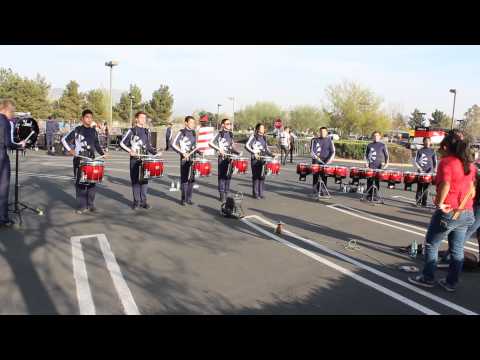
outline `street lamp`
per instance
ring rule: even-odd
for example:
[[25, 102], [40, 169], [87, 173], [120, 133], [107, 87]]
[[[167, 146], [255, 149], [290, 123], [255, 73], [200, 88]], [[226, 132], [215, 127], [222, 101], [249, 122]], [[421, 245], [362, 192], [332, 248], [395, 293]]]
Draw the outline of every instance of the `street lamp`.
[[105, 66], [110, 67], [110, 127], [112, 127], [112, 126], [113, 120], [112, 122], [113, 116], [113, 107], [112, 88], [112, 75], [113, 67], [118, 65], [120, 63], [117, 61], [111, 60], [113, 61], [105, 62]]
[[219, 110], [222, 105], [223, 104], [217, 104], [217, 131], [219, 128]]
[[451, 129], [453, 129], [454, 123], [454, 113], [455, 109], [456, 93], [456, 89], [450, 89], [449, 92], [454, 94], [453, 108], [452, 115]]
[[232, 109], [233, 113], [232, 118], [232, 131], [234, 131], [234, 127], [235, 113], [235, 98], [233, 97], [227, 97], [229, 98], [227, 99], [232, 101]]
[[130, 104], [130, 121], [134, 120], [133, 119], [132, 117], [133, 105], [133, 100], [134, 98], [132, 94], [130, 93], [129, 92]]

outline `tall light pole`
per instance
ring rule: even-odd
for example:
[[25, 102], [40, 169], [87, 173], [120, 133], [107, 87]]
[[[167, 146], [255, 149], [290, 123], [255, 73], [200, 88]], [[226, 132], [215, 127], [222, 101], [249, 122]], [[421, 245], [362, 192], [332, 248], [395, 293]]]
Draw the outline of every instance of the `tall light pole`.
[[217, 131], [219, 128], [219, 110], [222, 105], [223, 104], [217, 104]]
[[456, 95], [456, 89], [450, 89], [449, 92], [454, 94], [453, 108], [452, 115], [451, 129], [453, 129], [454, 123], [454, 113], [455, 109]]
[[235, 98], [233, 97], [228, 97], [228, 99], [232, 101], [232, 112], [233, 110], [232, 119], [232, 131], [234, 131], [234, 127], [235, 113]]
[[112, 61], [107, 62], [106, 61], [105, 66], [110, 67], [110, 120], [110, 125], [109, 123], [110, 128], [112, 127], [113, 123], [113, 106], [112, 87], [112, 77], [113, 67], [118, 65], [120, 63], [117, 61], [112, 60]]
[[129, 93], [130, 103], [130, 119], [131, 123], [133, 120], [132, 116], [133, 108], [133, 100], [134, 98], [131, 93]]

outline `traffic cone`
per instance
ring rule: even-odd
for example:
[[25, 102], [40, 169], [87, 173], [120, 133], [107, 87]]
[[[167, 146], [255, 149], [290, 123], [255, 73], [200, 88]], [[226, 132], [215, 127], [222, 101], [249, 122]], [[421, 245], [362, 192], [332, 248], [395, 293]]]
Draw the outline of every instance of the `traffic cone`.
[[170, 191], [175, 191], [176, 190], [175, 186], [175, 182], [173, 180], [171, 183]]
[[283, 224], [282, 222], [278, 222], [277, 225], [275, 232], [276, 234], [281, 235], [282, 233]]

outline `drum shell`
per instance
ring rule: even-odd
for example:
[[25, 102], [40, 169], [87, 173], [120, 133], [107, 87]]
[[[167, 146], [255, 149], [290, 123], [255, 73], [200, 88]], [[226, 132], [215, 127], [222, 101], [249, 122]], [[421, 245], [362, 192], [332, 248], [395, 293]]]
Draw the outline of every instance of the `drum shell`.
[[104, 163], [101, 161], [88, 161], [80, 163], [79, 168], [81, 172], [81, 181], [87, 183], [91, 183], [93, 184], [102, 182], [104, 174]]
[[309, 173], [314, 174], [312, 175], [322, 174], [323, 172], [323, 166], [322, 166], [319, 164], [311, 164], [309, 167]]
[[391, 172], [387, 170], [383, 170], [379, 169], [375, 172], [375, 178], [380, 181], [387, 182], [391, 181], [390, 180]]
[[280, 162], [277, 160], [268, 160], [266, 163], [266, 167], [268, 171], [268, 173], [274, 175], [278, 175], [280, 170]]
[[232, 165], [234, 169], [235, 169], [237, 173], [244, 174], [247, 172], [248, 166], [248, 159], [244, 158], [240, 158], [242, 159], [236, 159], [232, 160]]
[[420, 173], [422, 174], [418, 174], [418, 183], [425, 184], [431, 184], [433, 181], [433, 174], [429, 173]]
[[203, 159], [199, 160], [194, 160], [193, 167], [193, 169], [197, 175], [202, 177], [209, 176], [211, 175], [211, 171], [212, 167], [210, 161], [206, 159]]
[[339, 166], [335, 167], [335, 177], [338, 178], [346, 178], [348, 174], [348, 168], [343, 166]]
[[336, 172], [336, 167], [332, 166], [324, 165], [323, 168], [323, 172], [325, 176], [335, 176]]
[[164, 169], [164, 164], [163, 160], [155, 159], [144, 159], [142, 162], [142, 168], [144, 172], [148, 171], [149, 175], [148, 177], [151, 178], [160, 177], [163, 175]]
[[391, 171], [390, 176], [390, 182], [393, 183], [401, 183], [403, 180], [403, 173], [400, 171]]
[[352, 167], [350, 168], [350, 172], [349, 174], [351, 178], [358, 178], [360, 177], [360, 173], [359, 171], [360, 169], [356, 167]]
[[301, 163], [297, 164], [297, 174], [300, 175], [308, 175], [310, 173], [311, 169], [307, 163]]
[[365, 178], [367, 179], [375, 177], [375, 173], [374, 169], [366, 168], [361, 168], [363, 169], [359, 169], [360, 178]]
[[405, 172], [403, 177], [405, 185], [406, 184], [412, 184], [417, 182], [418, 180], [418, 175], [417, 173], [409, 172]]

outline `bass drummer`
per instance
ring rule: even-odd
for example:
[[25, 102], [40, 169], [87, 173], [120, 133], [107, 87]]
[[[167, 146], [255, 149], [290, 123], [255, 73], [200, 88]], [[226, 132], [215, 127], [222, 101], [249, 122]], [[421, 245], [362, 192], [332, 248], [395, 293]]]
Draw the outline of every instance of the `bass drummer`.
[[[386, 144], [380, 141], [381, 136], [379, 131], [374, 131], [372, 134], [372, 142], [368, 144], [366, 148], [365, 153], [366, 166], [371, 169], [384, 169], [388, 167], [389, 161], [389, 155]], [[371, 201], [379, 201], [373, 194], [373, 186], [374, 182], [378, 191], [380, 187], [380, 181], [376, 178], [369, 178], [367, 181], [367, 190], [369, 190], [368, 194], [367, 199]]]
[[[62, 143], [65, 149], [73, 156], [73, 168], [75, 180], [76, 193], [76, 197], [79, 204], [79, 208], [75, 213], [82, 214], [88, 211], [97, 212], [94, 204], [96, 192], [96, 184], [84, 184], [80, 183], [81, 172], [79, 171], [81, 159], [79, 156], [86, 157], [93, 159], [95, 156], [95, 150], [102, 156], [106, 156], [100, 144], [97, 131], [92, 127], [93, 119], [93, 112], [87, 109], [82, 112], [81, 119], [82, 125], [76, 127], [62, 138]], [[70, 147], [74, 144], [74, 150]]]
[[[310, 148], [312, 160], [312, 164], [318, 164], [325, 165], [330, 163], [333, 161], [335, 154], [335, 147], [332, 140], [328, 135], [328, 129], [325, 127], [321, 127], [319, 130], [319, 136], [311, 140]], [[313, 174], [313, 194], [316, 196], [320, 195], [321, 196], [325, 195], [322, 188], [320, 187], [319, 178], [319, 174]], [[321, 173], [322, 180], [326, 187], [328, 177]]]
[[142, 158], [136, 155], [146, 155], [150, 154], [157, 155], [157, 150], [151, 145], [151, 134], [150, 130], [146, 128], [146, 112], [140, 111], [135, 114], [135, 126], [128, 130], [119, 144], [124, 150], [130, 154], [130, 174], [133, 196], [132, 210], [136, 210], [140, 207], [146, 209], [151, 209], [151, 205], [147, 203], [148, 180], [141, 181], [140, 177], [140, 173], [142, 170]]
[[185, 123], [185, 128], [179, 131], [170, 145], [180, 156], [181, 199], [181, 205], [185, 207], [185, 203], [192, 205], [193, 184], [195, 180], [193, 168], [192, 169], [193, 162], [192, 158], [194, 157], [196, 150], [196, 139], [195, 128], [196, 122], [194, 117], [190, 116], [186, 116], [184, 121]]
[[[423, 143], [424, 147], [422, 149], [418, 150], [415, 157], [414, 164], [418, 172], [423, 173], [432, 173], [436, 172], [437, 164], [437, 157], [434, 149], [432, 148], [431, 139], [430, 137], [423, 137]], [[418, 204], [421, 202], [422, 207], [426, 207], [427, 203], [428, 191], [429, 183], [422, 184], [417, 181], [416, 203]]]
[[231, 128], [231, 121], [225, 118], [221, 122], [221, 129], [217, 135], [209, 142], [209, 146], [219, 152], [218, 161], [218, 181], [219, 199], [222, 203], [225, 202], [230, 188], [230, 183], [232, 175], [232, 159], [225, 156], [230, 154], [241, 155], [234, 147], [233, 132]]
[[265, 160], [260, 157], [267, 156], [273, 157], [275, 155], [269, 151], [265, 134], [265, 128], [263, 124], [259, 123], [255, 126], [255, 131], [246, 142], [246, 150], [251, 153], [252, 184], [253, 199], [264, 199], [265, 171]]

